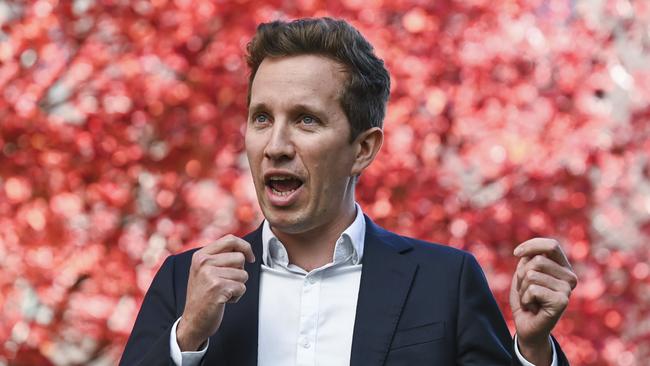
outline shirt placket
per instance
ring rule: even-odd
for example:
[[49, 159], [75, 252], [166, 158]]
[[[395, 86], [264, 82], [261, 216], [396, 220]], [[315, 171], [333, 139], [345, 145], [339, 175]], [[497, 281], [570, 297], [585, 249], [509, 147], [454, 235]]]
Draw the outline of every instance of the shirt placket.
[[320, 292], [322, 277], [320, 271], [307, 274], [303, 281], [300, 310], [299, 330], [296, 354], [296, 366], [314, 366], [316, 363], [316, 339], [318, 332], [318, 320], [320, 297]]

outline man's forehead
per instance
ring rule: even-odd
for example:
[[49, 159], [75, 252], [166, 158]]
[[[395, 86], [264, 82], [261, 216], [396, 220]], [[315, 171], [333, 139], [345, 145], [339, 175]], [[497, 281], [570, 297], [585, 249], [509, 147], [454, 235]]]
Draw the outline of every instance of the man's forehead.
[[266, 57], [258, 68], [253, 83], [262, 77], [266, 80], [281, 79], [286, 79], [285, 76], [290, 75], [291, 78], [298, 79], [304, 79], [333, 78], [339, 79], [345, 77], [344, 67], [338, 62], [327, 57], [315, 54], [300, 55], [277, 57]]
[[317, 55], [300, 55], [275, 58], [266, 58], [260, 65], [252, 82], [250, 106], [251, 110], [256, 105], [272, 103], [274, 101], [285, 101], [291, 99], [301, 100], [304, 104], [308, 102], [308, 98], [327, 99], [332, 98], [338, 100], [344, 86], [346, 76], [340, 64], [328, 58]]

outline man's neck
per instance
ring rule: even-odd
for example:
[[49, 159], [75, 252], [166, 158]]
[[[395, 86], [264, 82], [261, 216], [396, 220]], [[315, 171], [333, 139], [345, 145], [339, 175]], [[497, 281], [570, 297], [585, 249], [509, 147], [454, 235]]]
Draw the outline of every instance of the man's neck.
[[289, 262], [309, 272], [314, 269], [321, 267], [332, 261], [334, 251], [337, 241], [342, 234], [354, 221], [356, 217], [356, 206], [353, 202], [350, 208], [346, 208], [341, 214], [338, 219], [328, 225], [318, 227], [303, 233], [286, 233], [274, 230], [271, 226], [272, 231], [282, 243], [286, 249], [289, 257]]

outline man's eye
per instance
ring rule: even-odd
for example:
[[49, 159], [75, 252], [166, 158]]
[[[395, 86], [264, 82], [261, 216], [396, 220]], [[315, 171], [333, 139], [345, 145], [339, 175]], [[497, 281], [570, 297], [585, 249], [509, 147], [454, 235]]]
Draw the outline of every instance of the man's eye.
[[315, 118], [310, 116], [303, 116], [301, 120], [304, 124], [309, 125], [314, 124], [317, 122]]
[[254, 117], [254, 122], [259, 123], [266, 123], [268, 121], [268, 117], [265, 115], [261, 114]]

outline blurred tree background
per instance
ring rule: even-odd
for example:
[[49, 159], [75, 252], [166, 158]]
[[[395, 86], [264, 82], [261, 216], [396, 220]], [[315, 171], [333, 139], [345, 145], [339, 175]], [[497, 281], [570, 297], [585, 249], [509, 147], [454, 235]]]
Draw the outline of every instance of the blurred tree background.
[[256, 2], [248, 0], [0, 0], [0, 365], [108, 365], [116, 363], [153, 275], [165, 257], [230, 233], [244, 234], [261, 222], [243, 148], [247, 71], [242, 54], [258, 22], [308, 16], [336, 16], [350, 20], [374, 45], [392, 73], [393, 87], [385, 128], [387, 140], [376, 162], [361, 180], [357, 196], [364, 210], [382, 225], [397, 232], [462, 248], [477, 255], [507, 318], [511, 316], [506, 298], [515, 261], [511, 253], [516, 244], [536, 235], [560, 239], [581, 280], [555, 333], [573, 365], [648, 365], [650, 353], [650, 2], [625, 0], [346, 0], [341, 2], [314, 0]]

